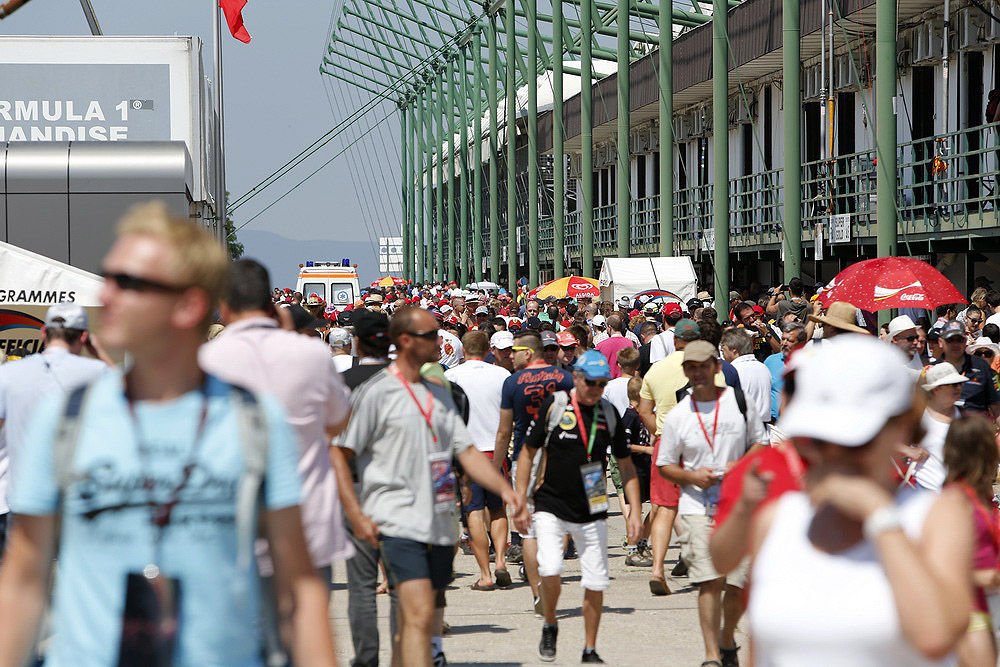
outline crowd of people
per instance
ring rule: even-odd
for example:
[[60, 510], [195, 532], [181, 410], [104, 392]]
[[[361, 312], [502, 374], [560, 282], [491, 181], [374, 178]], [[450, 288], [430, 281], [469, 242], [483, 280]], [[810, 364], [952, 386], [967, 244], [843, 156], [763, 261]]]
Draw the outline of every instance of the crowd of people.
[[[880, 329], [874, 316], [842, 301], [823, 305], [799, 278], [767, 290], [753, 283], [716, 305], [705, 291], [690, 300], [554, 298], [482, 291], [441, 283], [366, 290], [359, 302], [341, 309], [273, 285], [265, 267], [251, 259], [232, 262], [204, 232], [151, 204], [130, 213], [105, 259], [100, 334], [94, 335], [85, 310], [71, 303], [54, 305], [45, 317], [43, 352], [0, 364], [0, 667], [20, 665], [42, 650], [49, 665], [333, 665], [336, 657], [328, 616], [333, 565], [345, 562], [352, 666], [378, 665], [380, 649], [376, 597], [389, 592], [393, 665], [444, 665], [445, 600], [459, 548], [475, 558], [474, 591], [509, 589], [517, 577], [528, 583], [524, 606], [539, 615], [538, 657], [556, 660], [563, 563], [578, 558], [584, 627], [581, 663], [599, 663], [598, 632], [609, 575], [609, 552], [622, 549], [626, 567], [649, 571], [649, 595], [667, 596], [675, 579], [695, 586], [705, 666], [762, 665], [996, 665], [997, 653], [991, 602], [1000, 586], [1000, 533], [994, 488], [998, 470], [997, 419], [1000, 414], [1000, 295], [983, 280], [965, 304], [901, 313]], [[609, 545], [609, 510], [621, 508], [626, 539]], [[681, 554], [668, 576], [666, 552], [676, 542]], [[38, 637], [49, 604], [51, 636]], [[741, 618], [751, 644], [736, 644]]]

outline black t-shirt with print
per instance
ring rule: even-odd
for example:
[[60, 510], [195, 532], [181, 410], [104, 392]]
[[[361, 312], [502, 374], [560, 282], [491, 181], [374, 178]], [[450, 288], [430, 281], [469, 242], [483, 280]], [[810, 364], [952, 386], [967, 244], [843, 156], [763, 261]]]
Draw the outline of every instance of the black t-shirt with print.
[[578, 424], [571, 400], [567, 405], [559, 424], [551, 433], [547, 433], [547, 414], [553, 403], [553, 397], [549, 395], [541, 405], [536, 420], [530, 425], [524, 444], [532, 449], [547, 448], [547, 458], [543, 484], [534, 494], [535, 512], [548, 512], [565, 521], [576, 523], [586, 523], [607, 517], [607, 513], [591, 514], [580, 471], [580, 467], [588, 463], [584, 440], [579, 433], [582, 428], [589, 435], [595, 410], [599, 420], [591, 454], [591, 462], [599, 462], [606, 470], [608, 445], [617, 459], [630, 457], [624, 423], [619, 418], [614, 435], [609, 434], [604, 412], [599, 406], [579, 406], [584, 424]]

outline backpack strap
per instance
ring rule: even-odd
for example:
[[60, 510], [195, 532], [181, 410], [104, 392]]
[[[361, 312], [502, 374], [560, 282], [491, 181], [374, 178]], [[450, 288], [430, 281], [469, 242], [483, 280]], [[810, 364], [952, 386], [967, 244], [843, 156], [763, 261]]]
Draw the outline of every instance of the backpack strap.
[[74, 388], [69, 394], [56, 433], [53, 445], [54, 449], [54, 469], [59, 495], [59, 502], [58, 515], [62, 514], [63, 503], [65, 494], [74, 479], [73, 462], [79, 439], [83, 411], [88, 392], [89, 384]]
[[254, 543], [259, 533], [258, 526], [264, 504], [265, 481], [269, 443], [267, 423], [261, 406], [256, 396], [245, 388], [233, 386], [233, 401], [236, 405], [244, 467], [237, 490], [236, 508], [237, 552], [237, 566], [244, 570], [249, 569], [254, 557]]
[[546, 438], [559, 425], [564, 411], [569, 403], [569, 394], [565, 391], [559, 391], [552, 394], [553, 401], [546, 415]]
[[734, 387], [730, 387], [734, 392], [734, 397], [741, 413], [746, 421], [748, 411], [746, 395], [741, 388]]

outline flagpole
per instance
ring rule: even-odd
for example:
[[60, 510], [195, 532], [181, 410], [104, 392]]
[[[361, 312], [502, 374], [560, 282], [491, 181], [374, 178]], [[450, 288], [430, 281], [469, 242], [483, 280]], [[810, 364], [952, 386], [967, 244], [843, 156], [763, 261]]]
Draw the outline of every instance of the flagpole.
[[226, 210], [226, 178], [224, 124], [223, 80], [222, 40], [220, 9], [219, 0], [210, 0], [213, 7], [214, 58], [215, 76], [216, 134], [216, 175], [214, 187], [215, 191], [217, 222], [216, 232], [219, 238], [224, 238], [225, 234]]

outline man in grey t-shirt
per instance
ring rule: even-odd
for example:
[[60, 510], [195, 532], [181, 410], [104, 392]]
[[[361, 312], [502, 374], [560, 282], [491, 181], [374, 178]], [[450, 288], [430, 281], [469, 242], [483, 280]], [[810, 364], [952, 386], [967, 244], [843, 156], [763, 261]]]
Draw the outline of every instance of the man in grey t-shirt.
[[407, 306], [394, 314], [388, 331], [397, 351], [397, 361], [358, 388], [352, 397], [353, 417], [336, 445], [356, 458], [361, 501], [343, 503], [356, 536], [381, 547], [390, 583], [398, 592], [400, 638], [392, 650], [403, 665], [431, 665], [431, 638], [428, 633], [436, 608], [443, 607], [444, 590], [450, 582], [457, 534], [454, 516], [457, 486], [451, 463], [455, 457], [472, 479], [503, 498], [519, 517], [525, 510], [522, 502], [488, 459], [475, 447], [446, 389], [420, 380], [421, 365], [438, 360], [440, 354], [437, 321], [426, 310]]

